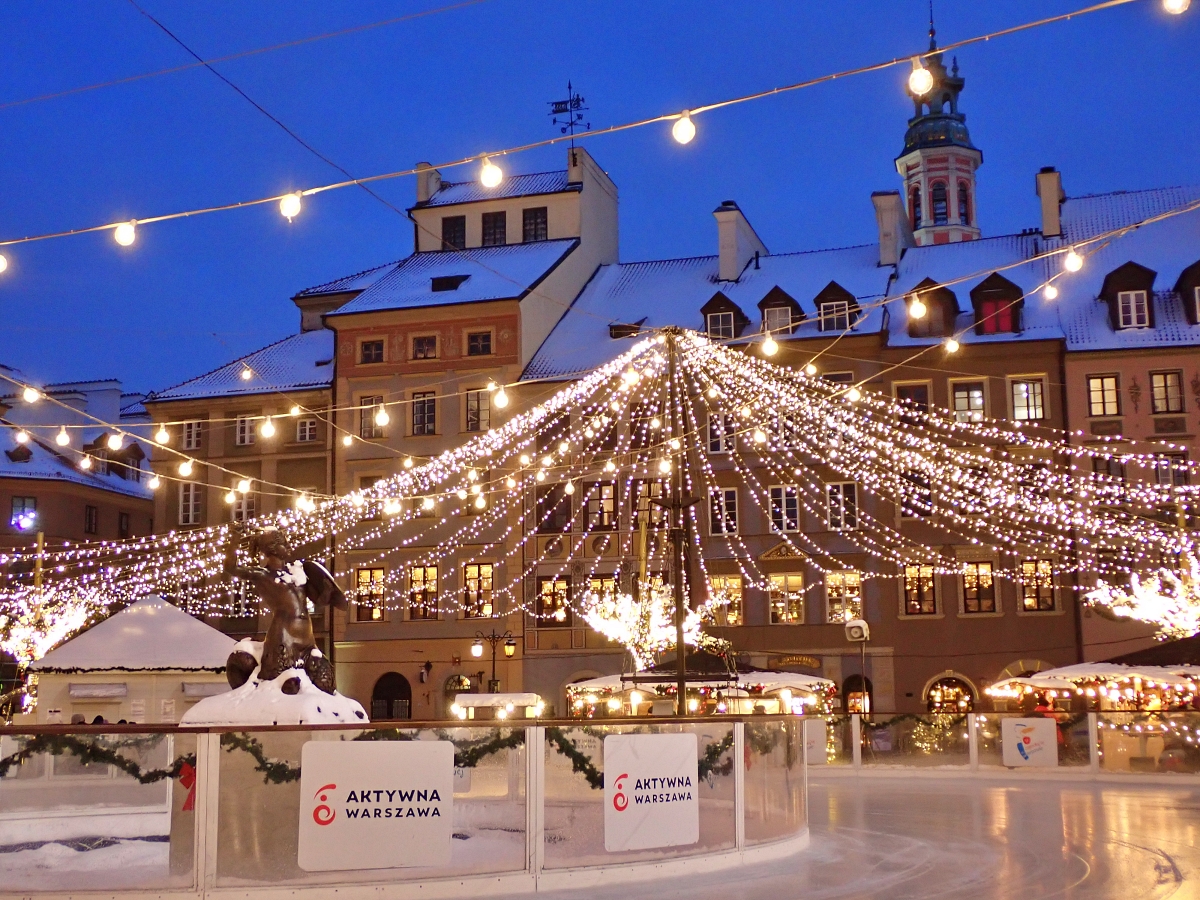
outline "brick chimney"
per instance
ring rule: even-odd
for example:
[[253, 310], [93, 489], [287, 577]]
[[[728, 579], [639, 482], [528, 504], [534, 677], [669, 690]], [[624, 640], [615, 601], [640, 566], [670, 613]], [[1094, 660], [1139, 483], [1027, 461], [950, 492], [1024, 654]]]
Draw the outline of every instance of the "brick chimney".
[[416, 167], [417, 171], [417, 204], [427, 203], [440, 188], [441, 182], [440, 172], [430, 164], [426, 162], [419, 162]]
[[719, 264], [719, 281], [737, 281], [745, 267], [757, 254], [768, 255], [770, 254], [734, 200], [726, 200], [713, 212], [718, 224]]
[[898, 191], [872, 192], [871, 198], [877, 221], [880, 266], [892, 266], [898, 263], [904, 250], [914, 246], [914, 238], [910, 223], [901, 197]]
[[1065, 198], [1063, 191], [1060, 173], [1053, 167], [1043, 167], [1036, 176], [1036, 194], [1040, 198], [1041, 216], [1041, 229], [1043, 237], [1058, 237], [1062, 236], [1061, 219], [1061, 204]]

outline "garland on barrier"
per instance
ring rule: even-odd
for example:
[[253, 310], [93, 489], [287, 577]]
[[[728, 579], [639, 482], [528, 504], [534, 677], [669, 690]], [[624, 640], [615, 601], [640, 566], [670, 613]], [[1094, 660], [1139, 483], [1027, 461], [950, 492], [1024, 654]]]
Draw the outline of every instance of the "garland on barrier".
[[268, 759], [260, 742], [247, 734], [223, 733], [220, 740], [221, 745], [229, 754], [238, 749], [250, 755], [255, 761], [255, 770], [264, 774], [264, 783], [280, 784], [300, 780], [300, 767], [290, 767], [286, 761]]
[[24, 741], [21, 749], [0, 760], [0, 777], [6, 776], [12, 767], [22, 765], [38, 754], [47, 753], [54, 756], [68, 754], [77, 757], [83, 765], [102, 764], [112, 765], [142, 784], [149, 784], [165, 779], [177, 779], [185, 765], [194, 768], [196, 760], [195, 753], [177, 757], [169, 767], [143, 770], [138, 763], [120, 754], [117, 750], [126, 747], [146, 748], [154, 746], [161, 741], [163, 735], [156, 735], [151, 738], [121, 739], [113, 741], [107, 746], [97, 740], [86, 741], [74, 736], [53, 734], [36, 736]]
[[545, 730], [546, 738], [560, 754], [568, 758], [572, 764], [572, 771], [582, 774], [593, 789], [602, 789], [604, 785], [603, 773], [596, 768], [590, 757], [578, 749], [574, 741], [566, 736], [562, 729], [549, 725]]

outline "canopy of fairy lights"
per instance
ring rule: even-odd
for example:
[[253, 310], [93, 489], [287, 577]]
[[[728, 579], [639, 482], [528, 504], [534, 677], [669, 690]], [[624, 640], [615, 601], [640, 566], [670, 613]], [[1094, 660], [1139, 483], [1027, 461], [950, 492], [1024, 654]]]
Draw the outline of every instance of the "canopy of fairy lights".
[[1128, 589], [1113, 584], [1102, 584], [1084, 598], [1089, 604], [1118, 618], [1134, 620], [1158, 626], [1156, 637], [1160, 640], [1174, 640], [1189, 637], [1200, 633], [1200, 563], [1195, 556], [1188, 556], [1185, 564], [1178, 573], [1163, 569], [1143, 579], [1136, 573], [1130, 576]]
[[[846, 569], [820, 533], [832, 530], [829, 484], [854, 482], [860, 495], [852, 515], [841, 509], [840, 538], [871, 560], [862, 578], [897, 578], [914, 565], [929, 573], [958, 573], [965, 564], [941, 549], [949, 544], [989, 549], [999, 558], [995, 578], [1029, 578], [1020, 561], [1027, 554], [1050, 562], [1039, 578], [1089, 572], [1114, 583], [1191, 547], [1189, 536], [1175, 525], [1174, 504], [1190, 500], [1195, 488], [1135, 483], [1093, 472], [1095, 458], [1152, 465], [1151, 454], [1117, 453], [1064, 443], [1063, 434], [1036, 423], [959, 419], [948, 410], [925, 410], [718, 344], [697, 333], [671, 329], [642, 337], [629, 350], [483, 435], [359, 491], [252, 520], [251, 526], [284, 529], [295, 547], [319, 553], [329, 538], [354, 568], [378, 566], [384, 579], [360, 585], [344, 574], [342, 585], [352, 599], [387, 608], [435, 608], [438, 615], [501, 615], [533, 607], [533, 577], [564, 577], [593, 588], [559, 595], [553, 601], [604, 632], [606, 618], [628, 639], [635, 604], [621, 612], [637, 560], [663, 582], [671, 581], [670, 518], [662, 507], [638, 502], [668, 497], [676, 472], [687, 495], [698, 500], [683, 513], [689, 546], [710, 534], [706, 551], [736, 561], [747, 587], [769, 590], [770, 578], [744, 540], [722, 490], [736, 483], [743, 511], [755, 506], [780, 543], [818, 574]], [[221, 574], [230, 525], [132, 539], [46, 547], [40, 554], [41, 584], [34, 583], [39, 552], [23, 550], [0, 555], [0, 647], [24, 661], [39, 657], [65, 628], [154, 592], [201, 616], [237, 613], [245, 602]], [[724, 602], [700, 552], [680, 577], [699, 619]], [[470, 558], [495, 560], [490, 607], [474, 610], [462, 588], [460, 564]], [[623, 503], [647, 517], [645, 533], [617, 527]], [[920, 541], [898, 525], [898, 515], [923, 519], [926, 533]], [[416, 586], [406, 570], [420, 563], [434, 575]]]

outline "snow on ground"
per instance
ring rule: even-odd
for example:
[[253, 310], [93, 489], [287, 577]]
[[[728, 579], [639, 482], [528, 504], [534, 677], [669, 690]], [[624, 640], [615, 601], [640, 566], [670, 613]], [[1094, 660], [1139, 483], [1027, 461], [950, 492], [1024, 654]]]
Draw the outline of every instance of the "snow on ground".
[[94, 849], [87, 849], [84, 841], [50, 842], [24, 849], [0, 848], [0, 884], [5, 892], [49, 890], [97, 890], [162, 886], [167, 882], [170, 846], [166, 839], [117, 839], [97, 841]]

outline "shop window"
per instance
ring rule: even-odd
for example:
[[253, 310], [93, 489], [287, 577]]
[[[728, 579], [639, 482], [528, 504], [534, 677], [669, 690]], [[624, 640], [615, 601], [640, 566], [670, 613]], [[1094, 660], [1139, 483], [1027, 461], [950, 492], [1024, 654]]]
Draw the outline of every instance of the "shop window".
[[770, 624], [804, 624], [804, 586], [803, 575], [796, 573], [770, 574]]
[[381, 567], [364, 567], [355, 569], [355, 622], [380, 622], [384, 620], [384, 576], [385, 570]]
[[1022, 600], [1022, 608], [1026, 611], [1053, 611], [1055, 607], [1053, 572], [1052, 561], [1045, 559], [1028, 559], [1021, 562], [1020, 584]]
[[463, 607], [465, 618], [484, 618], [491, 617], [494, 611], [492, 595], [494, 567], [492, 563], [469, 563], [463, 566], [464, 580], [464, 600]]
[[739, 626], [744, 624], [743, 611], [743, 584], [741, 575], [709, 575], [709, 597], [718, 604], [714, 612], [716, 625]]
[[572, 611], [569, 605], [570, 593], [570, 582], [567, 578], [557, 576], [539, 578], [536, 612], [537, 628], [556, 627], [570, 627], [573, 623]]
[[958, 677], [946, 676], [934, 682], [929, 688], [926, 699], [928, 712], [932, 714], [940, 713], [960, 715], [974, 711], [974, 693], [968, 683]]
[[917, 564], [904, 565], [904, 579], [905, 613], [909, 616], [935, 615], [937, 611], [936, 594], [936, 575], [933, 565]]
[[996, 609], [996, 595], [992, 561], [971, 561], [964, 564], [962, 580], [965, 613], [994, 613]]
[[434, 620], [438, 618], [438, 565], [415, 565], [409, 567], [409, 620]]
[[827, 621], [831, 623], [841, 623], [862, 617], [862, 577], [860, 572], [851, 570], [825, 572], [827, 604]]

